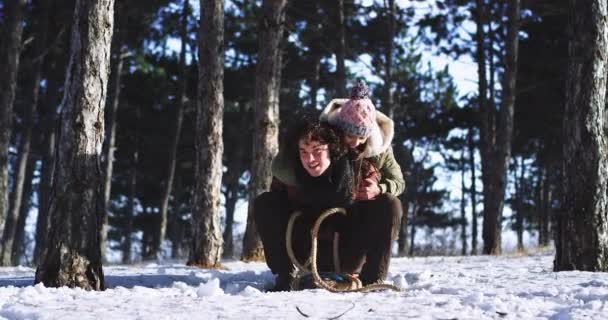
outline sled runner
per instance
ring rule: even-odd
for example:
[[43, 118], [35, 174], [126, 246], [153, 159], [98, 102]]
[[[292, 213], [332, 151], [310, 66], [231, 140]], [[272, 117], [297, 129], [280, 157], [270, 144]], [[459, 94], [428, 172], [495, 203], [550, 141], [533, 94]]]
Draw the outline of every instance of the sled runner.
[[388, 284], [372, 284], [363, 286], [360, 280], [354, 275], [340, 273], [340, 267], [338, 251], [338, 245], [339, 237], [338, 233], [334, 233], [333, 248], [333, 255], [334, 269], [338, 272], [323, 272], [319, 273], [317, 269], [317, 246], [319, 229], [323, 221], [330, 216], [337, 213], [344, 215], [348, 214], [344, 208], [330, 208], [322, 213], [317, 219], [314, 224], [311, 231], [311, 251], [309, 256], [305, 263], [301, 264], [297, 259], [293, 251], [292, 244], [292, 239], [293, 227], [296, 220], [302, 213], [298, 211], [291, 216], [288, 223], [286, 235], [286, 244], [288, 256], [295, 267], [293, 279], [291, 286], [293, 290], [297, 290], [317, 288], [322, 288], [332, 292], [365, 292], [385, 290], [391, 290], [400, 291], [399, 287]]

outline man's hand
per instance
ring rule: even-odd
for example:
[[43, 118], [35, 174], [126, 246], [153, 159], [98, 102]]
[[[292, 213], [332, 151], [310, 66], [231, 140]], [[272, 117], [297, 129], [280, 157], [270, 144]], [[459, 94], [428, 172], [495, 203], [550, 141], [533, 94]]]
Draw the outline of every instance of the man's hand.
[[380, 188], [376, 179], [370, 178], [366, 178], [368, 179], [363, 180], [359, 187], [357, 191], [356, 199], [354, 200], [363, 201], [368, 200], [372, 200], [378, 196], [381, 192]]

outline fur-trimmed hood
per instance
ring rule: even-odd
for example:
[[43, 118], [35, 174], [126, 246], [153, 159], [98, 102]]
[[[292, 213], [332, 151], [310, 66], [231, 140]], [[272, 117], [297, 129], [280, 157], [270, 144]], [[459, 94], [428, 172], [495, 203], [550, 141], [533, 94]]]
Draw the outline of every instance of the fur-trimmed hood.
[[[363, 156], [366, 158], [376, 156], [386, 151], [391, 145], [394, 134], [394, 122], [380, 111], [376, 110], [376, 121], [372, 130], [372, 132], [363, 151]], [[325, 121], [333, 125], [340, 109], [350, 99], [332, 99], [320, 115], [320, 120]]]

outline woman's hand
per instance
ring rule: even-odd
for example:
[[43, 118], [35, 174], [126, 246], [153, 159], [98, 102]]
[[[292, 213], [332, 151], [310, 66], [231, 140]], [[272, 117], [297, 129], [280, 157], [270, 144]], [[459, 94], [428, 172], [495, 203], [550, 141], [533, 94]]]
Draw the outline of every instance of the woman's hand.
[[374, 177], [370, 177], [363, 180], [359, 186], [356, 196], [355, 201], [361, 201], [372, 200], [378, 196], [381, 192], [378, 182]]

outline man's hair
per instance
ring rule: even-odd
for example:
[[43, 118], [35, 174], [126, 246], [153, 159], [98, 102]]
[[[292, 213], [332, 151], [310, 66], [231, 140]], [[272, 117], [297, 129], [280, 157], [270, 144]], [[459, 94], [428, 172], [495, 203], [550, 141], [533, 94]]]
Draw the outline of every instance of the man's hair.
[[308, 116], [304, 116], [297, 124], [289, 137], [287, 145], [291, 149], [290, 153], [299, 160], [299, 141], [303, 139], [307, 141], [315, 141], [328, 146], [330, 157], [332, 161], [341, 157], [346, 153], [347, 149], [343, 143], [340, 136], [331, 125]]

